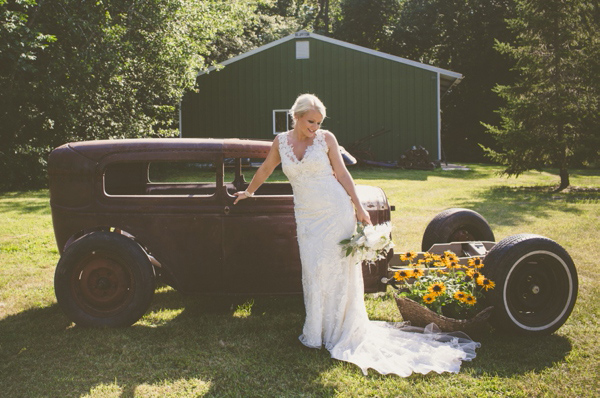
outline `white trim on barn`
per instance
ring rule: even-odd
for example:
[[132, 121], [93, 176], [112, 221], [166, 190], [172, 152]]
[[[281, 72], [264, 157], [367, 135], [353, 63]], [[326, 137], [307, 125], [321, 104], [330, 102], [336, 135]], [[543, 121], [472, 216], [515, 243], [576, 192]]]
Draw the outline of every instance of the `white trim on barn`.
[[[290, 130], [289, 119], [290, 119], [289, 114], [289, 109], [274, 109], [272, 112], [273, 131], [273, 135], [277, 135], [283, 132]], [[286, 118], [286, 129], [282, 131], [277, 131], [276, 124], [276, 114], [279, 112], [285, 112]]]
[[437, 75], [437, 119], [438, 141], [438, 150], [437, 159], [442, 159], [441, 155], [442, 151], [441, 146], [442, 146], [441, 137], [441, 85], [440, 72], [438, 72]]

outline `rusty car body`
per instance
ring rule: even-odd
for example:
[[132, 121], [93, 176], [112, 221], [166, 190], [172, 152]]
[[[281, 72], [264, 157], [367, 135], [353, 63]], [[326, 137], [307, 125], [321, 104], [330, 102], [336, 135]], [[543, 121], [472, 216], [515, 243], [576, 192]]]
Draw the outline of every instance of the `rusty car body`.
[[[286, 182], [267, 182], [258, 189], [254, 197], [233, 206], [234, 192], [246, 190], [247, 184], [242, 165], [249, 159], [260, 161], [266, 157], [273, 142], [235, 139], [174, 139], [141, 139], [105, 140], [69, 143], [55, 149], [50, 155], [48, 167], [52, 216], [56, 240], [61, 256], [55, 275], [55, 288], [58, 301], [69, 317], [78, 324], [96, 326], [119, 326], [132, 324], [143, 315], [149, 306], [157, 277], [183, 293], [264, 295], [269, 294], [302, 294], [301, 269], [296, 233], [291, 185]], [[390, 221], [390, 206], [381, 188], [358, 185], [357, 190], [374, 223]], [[202, 181], [156, 181], [152, 172], [171, 164], [187, 166], [193, 175], [195, 169], [211, 177]], [[382, 280], [388, 273], [388, 259], [363, 267], [365, 292], [385, 291], [386, 287]]]

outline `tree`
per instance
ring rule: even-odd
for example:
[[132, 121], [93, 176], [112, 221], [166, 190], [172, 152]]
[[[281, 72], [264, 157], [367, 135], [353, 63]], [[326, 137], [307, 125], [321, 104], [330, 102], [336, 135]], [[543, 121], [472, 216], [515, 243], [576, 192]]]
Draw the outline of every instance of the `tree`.
[[335, 27], [334, 36], [339, 39], [362, 46], [374, 49], [380, 49], [383, 43], [388, 41], [399, 15], [400, 9], [400, 0], [342, 0], [340, 7], [340, 17]]
[[207, 59], [212, 62], [222, 62], [230, 58], [277, 40], [283, 37], [302, 29], [301, 23], [299, 18], [293, 15], [291, 7], [293, 5], [292, 0], [281, 0], [277, 1], [267, 0], [260, 0], [255, 3], [256, 7], [255, 11], [247, 15], [241, 22], [241, 33], [235, 34], [221, 34], [217, 36], [213, 44], [213, 49]]
[[561, 190], [569, 186], [569, 168], [576, 162], [595, 162], [600, 154], [599, 117], [600, 86], [598, 79], [600, 52], [598, 5], [584, 0], [518, 0], [518, 17], [509, 20], [509, 26], [517, 35], [517, 45], [497, 42], [496, 49], [514, 58], [517, 62], [515, 69], [521, 75], [513, 85], [498, 85], [495, 90], [506, 103], [499, 111], [501, 122], [500, 126], [485, 125], [500, 146], [499, 150], [485, 149], [489, 157], [505, 166], [503, 174], [517, 176], [528, 170], [551, 166], [559, 169], [560, 183], [557, 190]]
[[194, 87], [197, 71], [207, 66], [206, 60], [215, 50], [214, 43], [219, 35], [235, 35], [241, 33], [241, 22], [254, 12], [255, 6], [249, 2], [213, 0], [200, 1], [190, 0], [100, 0], [92, 1], [70, 0], [0, 0], [0, 84], [0, 141], [2, 145], [0, 152], [0, 189], [17, 188], [39, 184], [45, 181], [45, 160], [51, 149], [65, 142], [74, 140], [150, 136], [169, 136], [177, 133], [177, 106], [184, 92]]
[[513, 82], [516, 74], [509, 71], [515, 62], [509, 57], [494, 50], [495, 39], [510, 43], [514, 41], [514, 35], [506, 26], [505, 19], [513, 17], [515, 13], [514, 0], [407, 0], [403, 3], [399, 17], [388, 42], [382, 44], [381, 50], [399, 56], [461, 73], [465, 78], [441, 101], [442, 111], [442, 139], [443, 149], [448, 160], [473, 161], [482, 161], [485, 155], [478, 144], [483, 143], [491, 147], [494, 143], [493, 139], [487, 136], [481, 122], [495, 123], [500, 120], [494, 112], [501, 104], [501, 100], [491, 91], [496, 84], [509, 84]]

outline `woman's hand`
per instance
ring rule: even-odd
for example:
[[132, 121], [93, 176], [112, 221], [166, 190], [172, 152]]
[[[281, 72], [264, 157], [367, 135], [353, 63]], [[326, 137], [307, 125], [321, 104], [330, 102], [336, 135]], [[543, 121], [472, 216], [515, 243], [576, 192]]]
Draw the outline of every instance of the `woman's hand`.
[[372, 225], [372, 223], [368, 212], [361, 206], [360, 207], [356, 209], [356, 215], [357, 221], [362, 223], [366, 225]]
[[235, 205], [239, 201], [245, 199], [246, 199], [250, 196], [247, 196], [246, 191], [237, 191], [239, 192], [235, 192], [234, 195], [235, 196], [237, 197], [234, 202], [233, 204]]

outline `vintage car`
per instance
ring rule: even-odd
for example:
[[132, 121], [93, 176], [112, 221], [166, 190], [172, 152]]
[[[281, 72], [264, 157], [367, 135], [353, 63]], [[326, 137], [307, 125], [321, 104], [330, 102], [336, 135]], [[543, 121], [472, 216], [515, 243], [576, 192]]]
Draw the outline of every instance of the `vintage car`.
[[[55, 236], [61, 256], [55, 272], [55, 293], [59, 304], [70, 319], [83, 326], [126, 326], [134, 323], [146, 312], [152, 299], [157, 279], [184, 293], [256, 295], [302, 294], [301, 273], [291, 186], [286, 182], [265, 182], [252, 197], [233, 206], [235, 192], [245, 190], [248, 184], [243, 174], [253, 162], [261, 162], [273, 143], [266, 141], [231, 139], [130, 139], [70, 143], [53, 150], [48, 163], [51, 206]], [[548, 334], [558, 329], [569, 317], [577, 298], [578, 282], [576, 269], [569, 254], [557, 243], [539, 235], [521, 234], [508, 237], [496, 243], [491, 227], [482, 216], [470, 209], [447, 209], [433, 218], [424, 232], [421, 250], [436, 253], [452, 250], [464, 261], [477, 256], [485, 261], [486, 273], [497, 285], [485, 298], [495, 309], [489, 321], [498, 329], [525, 334]], [[399, 258], [391, 252], [375, 264], [363, 264], [365, 292], [385, 291]], [[381, 188], [358, 185], [357, 191], [374, 224], [390, 221], [391, 206]]]
[[[55, 290], [59, 305], [76, 324], [96, 326], [119, 326], [133, 324], [146, 312], [153, 295], [156, 277], [183, 293], [267, 295], [271, 294], [298, 294], [302, 292], [300, 263], [291, 185], [286, 182], [265, 182], [252, 198], [233, 205], [235, 192], [246, 190], [247, 184], [242, 163], [265, 158], [272, 143], [267, 141], [231, 139], [130, 139], [68, 143], [54, 150], [49, 157], [49, 184], [54, 231], [61, 257], [55, 273]], [[379, 187], [358, 186], [357, 190], [374, 223], [390, 221], [390, 206], [385, 194]], [[388, 260], [380, 260], [376, 265], [364, 265], [365, 292], [385, 291], [386, 285], [380, 280], [388, 274]], [[173, 181], [177, 170], [185, 170], [188, 175], [202, 177], [186, 181]]]

